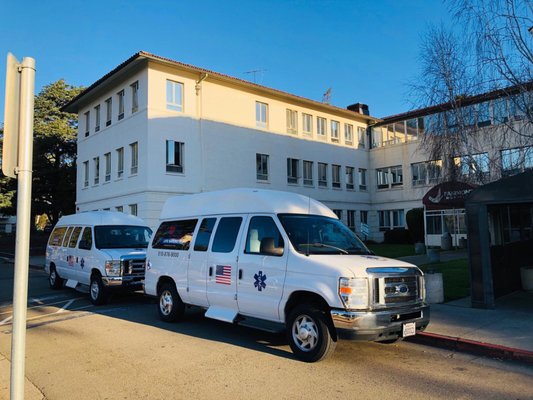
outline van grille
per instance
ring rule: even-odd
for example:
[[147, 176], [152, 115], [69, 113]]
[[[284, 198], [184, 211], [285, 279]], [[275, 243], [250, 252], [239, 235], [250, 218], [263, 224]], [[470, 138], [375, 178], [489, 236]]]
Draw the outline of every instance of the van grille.
[[132, 259], [128, 260], [122, 260], [123, 273], [123, 277], [124, 276], [144, 277], [145, 273], [145, 259]]
[[420, 274], [417, 269], [411, 268], [387, 268], [383, 269], [379, 268], [370, 268], [366, 270], [370, 275], [372, 280], [371, 291], [372, 289], [373, 308], [379, 308], [392, 307], [416, 303], [421, 301], [421, 281], [423, 278]]

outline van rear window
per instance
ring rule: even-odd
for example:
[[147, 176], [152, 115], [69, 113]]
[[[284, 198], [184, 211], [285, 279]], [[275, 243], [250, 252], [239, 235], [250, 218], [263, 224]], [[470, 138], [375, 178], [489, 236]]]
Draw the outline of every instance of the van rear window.
[[191, 220], [168, 221], [161, 224], [154, 237], [152, 247], [156, 249], [185, 250], [189, 249], [193, 234], [198, 220], [196, 218]]

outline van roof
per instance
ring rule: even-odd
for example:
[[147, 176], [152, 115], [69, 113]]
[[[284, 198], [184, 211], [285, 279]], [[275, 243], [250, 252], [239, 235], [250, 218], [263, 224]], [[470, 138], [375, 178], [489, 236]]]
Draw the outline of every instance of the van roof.
[[257, 213], [283, 213], [320, 215], [337, 218], [335, 214], [325, 205], [310, 197], [288, 192], [269, 190], [245, 188], [237, 188], [187, 195], [182, 195], [169, 198], [165, 203], [161, 212], [160, 219], [182, 218], [186, 217], [206, 215]]
[[144, 220], [135, 216], [113, 211], [90, 211], [61, 217], [56, 226], [69, 225], [89, 225], [93, 226], [98, 225], [124, 225], [147, 226]]

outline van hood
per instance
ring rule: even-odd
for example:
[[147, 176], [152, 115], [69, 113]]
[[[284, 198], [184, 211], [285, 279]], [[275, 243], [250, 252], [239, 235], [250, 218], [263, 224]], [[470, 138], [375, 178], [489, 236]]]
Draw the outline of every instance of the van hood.
[[130, 248], [116, 248], [118, 249], [112, 248], [114, 249], [99, 249], [108, 256], [110, 260], [119, 260], [125, 256], [137, 259], [144, 259], [146, 256], [146, 249], [138, 248], [140, 249], [134, 248], [136, 249]]
[[403, 261], [372, 255], [341, 255], [337, 254], [329, 255], [310, 255], [308, 256], [298, 253], [297, 256], [302, 258], [303, 262], [312, 264], [311, 269], [307, 272], [312, 272], [322, 275], [327, 275], [351, 277], [362, 277], [367, 276], [366, 270], [369, 268], [418, 268], [417, 266]]

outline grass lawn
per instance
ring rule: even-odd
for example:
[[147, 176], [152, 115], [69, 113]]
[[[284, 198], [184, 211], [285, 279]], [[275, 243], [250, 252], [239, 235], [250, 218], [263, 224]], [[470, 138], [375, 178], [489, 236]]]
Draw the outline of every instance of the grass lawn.
[[392, 258], [396, 258], [406, 256], [415, 255], [414, 244], [368, 244], [367, 247], [377, 255], [384, 257]]
[[423, 265], [419, 267], [425, 272], [431, 269], [438, 273], [442, 273], [443, 275], [444, 297], [445, 301], [449, 301], [465, 297], [470, 295], [470, 279], [467, 259], [463, 259]]

